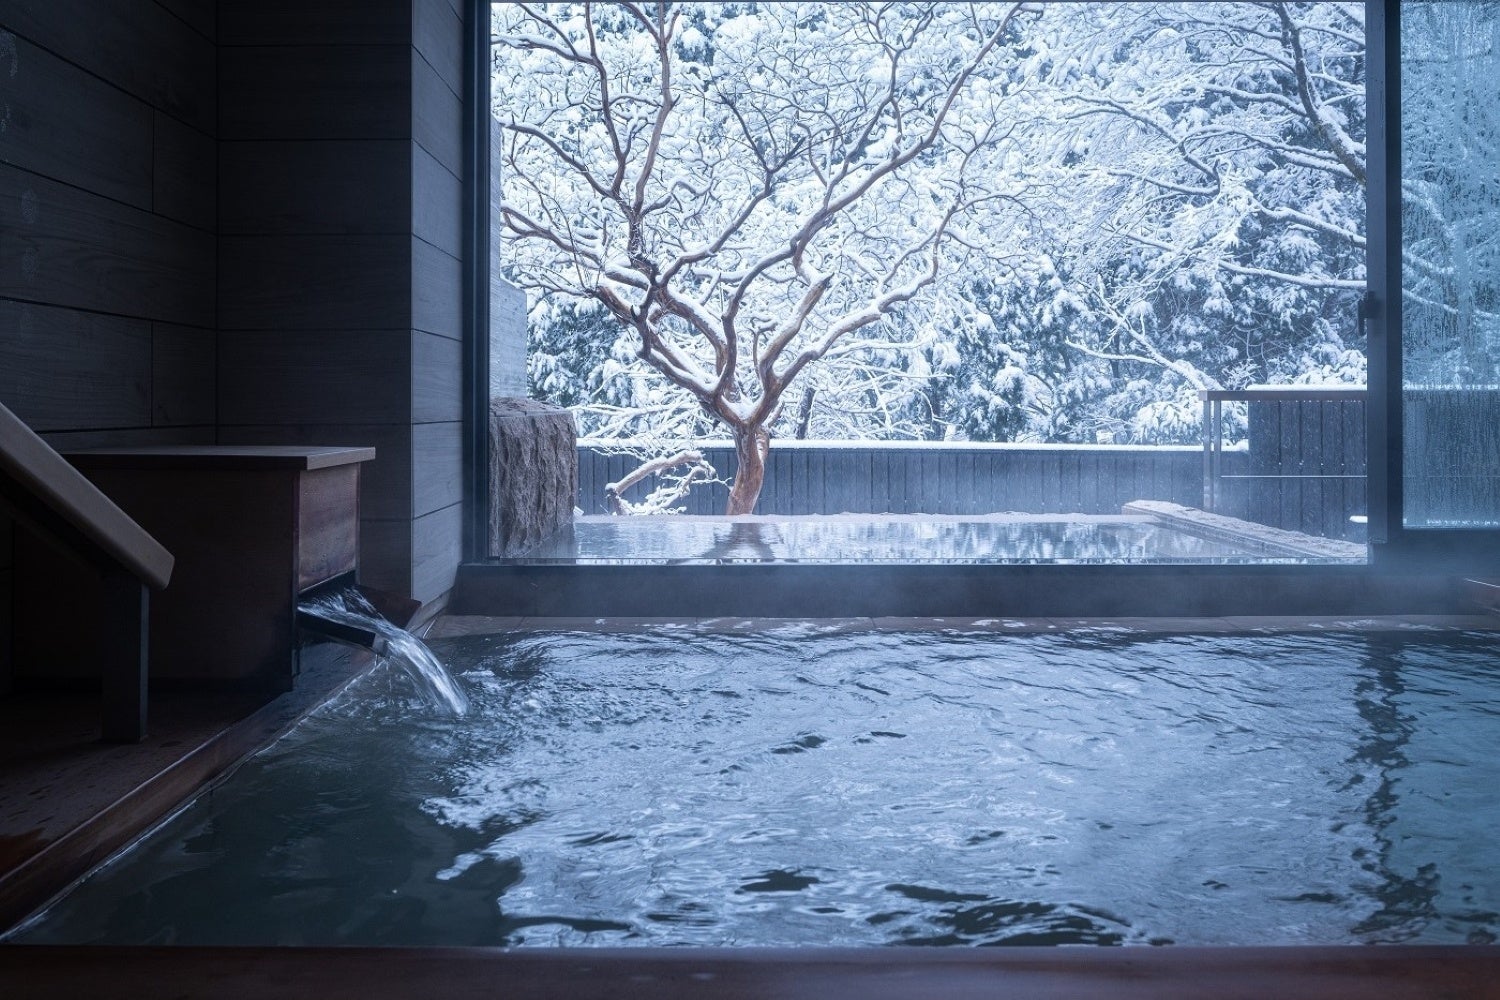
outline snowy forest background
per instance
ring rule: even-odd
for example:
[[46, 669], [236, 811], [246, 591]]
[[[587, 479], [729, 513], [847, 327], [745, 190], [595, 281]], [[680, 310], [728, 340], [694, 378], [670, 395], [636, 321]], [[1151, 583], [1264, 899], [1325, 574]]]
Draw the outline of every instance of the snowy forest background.
[[1364, 382], [1365, 358], [1357, 310], [1364, 286], [1365, 136], [1363, 3], [1069, 3], [848, 3], [495, 4], [494, 113], [507, 126], [495, 157], [504, 188], [503, 274], [529, 293], [529, 379], [532, 395], [574, 409], [582, 435], [672, 441], [732, 437], [749, 452], [778, 438], [1188, 444], [1201, 436], [1200, 388]]

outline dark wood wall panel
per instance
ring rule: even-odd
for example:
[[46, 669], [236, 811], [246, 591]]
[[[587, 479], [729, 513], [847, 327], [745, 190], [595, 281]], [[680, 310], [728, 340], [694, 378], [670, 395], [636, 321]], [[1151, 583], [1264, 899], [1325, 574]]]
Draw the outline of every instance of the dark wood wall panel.
[[434, 581], [451, 580], [459, 556], [461, 484], [462, 193], [461, 22], [449, 0], [221, 0], [217, 28], [220, 45], [218, 431], [220, 441], [374, 445], [378, 458], [362, 470], [362, 577], [372, 585], [413, 594], [417, 572], [413, 540], [423, 523], [423, 598], [432, 598]]
[[217, 222], [216, 142], [210, 136], [157, 110], [154, 114], [153, 168], [152, 173], [153, 194], [151, 207], [158, 214], [212, 232]]
[[402, 45], [237, 47], [225, 27], [221, 25], [220, 74], [220, 137], [227, 140], [305, 140], [411, 138], [410, 89], [411, 47]]
[[411, 393], [411, 0], [293, 2], [289, 0], [221, 0], [219, 10], [221, 121], [220, 167], [219, 440], [228, 443], [262, 442], [374, 446], [378, 455], [361, 473], [362, 578], [368, 583], [403, 593], [409, 591], [412, 502]]
[[11, 637], [12, 633], [12, 614], [14, 579], [13, 564], [13, 539], [14, 523], [4, 512], [0, 510], [0, 696], [10, 691], [14, 674]]
[[[0, 14], [7, 45], [0, 53], [0, 163], [0, 394], [3, 401], [56, 447], [204, 443], [213, 441], [215, 256], [214, 211], [215, 50], [211, 38], [159, 2], [100, 3], [83, 0], [12, 0]], [[0, 592], [0, 646], [9, 652], [11, 599]], [[184, 13], [203, 8], [210, 0], [177, 0]]]
[[87, 0], [9, 0], [4, 11], [4, 27], [149, 104], [212, 135], [215, 129], [216, 103], [214, 68], [216, 55], [213, 42], [165, 7], [150, 1], [98, 3]]
[[412, 226], [416, 236], [455, 257], [462, 255], [463, 195], [461, 181], [434, 157], [419, 146], [413, 146], [412, 163]]
[[152, 324], [152, 425], [159, 427], [197, 425], [212, 428], [216, 421], [216, 332], [211, 329], [186, 327], [157, 322]]
[[281, 236], [224, 236], [220, 238], [219, 327], [224, 338], [239, 330], [290, 330], [375, 329], [410, 323], [410, 237], [394, 236], [285, 235]]
[[360, 542], [360, 582], [375, 588], [415, 597], [412, 585], [413, 574], [412, 519], [408, 514], [400, 518], [389, 520], [362, 518]]
[[463, 120], [462, 101], [420, 54], [412, 52], [413, 122], [414, 138], [418, 145], [432, 155], [456, 176], [461, 176], [463, 168]]
[[[465, 31], [460, 8], [444, 0], [414, 0], [412, 77], [413, 155], [413, 328], [427, 332], [415, 335], [413, 358], [413, 451], [415, 520], [412, 531], [412, 596], [425, 602], [440, 600], [451, 588], [463, 553], [463, 498], [464, 440], [461, 421], [464, 365], [460, 341], [463, 334], [463, 294], [464, 214], [462, 153]], [[429, 275], [447, 278], [424, 288]], [[488, 183], [488, 178], [474, 178], [475, 183]]]
[[462, 261], [420, 239], [412, 239], [412, 324], [415, 329], [460, 340], [463, 332], [462, 296], [463, 282]]
[[329, 330], [279, 329], [235, 332], [222, 338], [219, 348], [219, 417], [224, 424], [369, 423], [408, 421], [410, 333], [405, 327], [391, 330]]
[[336, 141], [222, 142], [219, 147], [220, 182], [235, 195], [222, 206], [218, 221], [220, 234], [404, 234], [411, 227], [411, 184], [408, 164], [410, 142], [405, 140], [344, 140]]
[[0, 134], [0, 156], [13, 166], [149, 211], [152, 206], [152, 110], [149, 105], [20, 37], [15, 40], [14, 72], [4, 82], [4, 97], [9, 114], [5, 129]]
[[216, 41], [219, 0], [156, 0], [159, 4], [210, 41]]
[[0, 401], [38, 432], [96, 427], [150, 426], [151, 324], [147, 321], [0, 299]]
[[462, 549], [462, 505], [456, 504], [450, 507], [430, 513], [416, 519], [411, 527], [411, 597], [424, 602], [436, 601], [452, 589]]
[[381, 458], [365, 470], [362, 510], [366, 580], [431, 599], [450, 587], [461, 541], [462, 211], [462, 3], [442, 0], [10, 0], [0, 20], [17, 37], [14, 58], [0, 66], [0, 100], [12, 109], [0, 156], [0, 397], [33, 415], [49, 441], [63, 447], [210, 442], [372, 444]]
[[461, 503], [463, 472], [462, 449], [462, 425], [457, 422], [414, 425], [412, 429], [412, 462], [414, 489], [413, 513], [418, 517]]
[[412, 13], [409, 4], [373, 3], [358, 0], [218, 0], [218, 18], [222, 40], [227, 44], [249, 46], [299, 45], [410, 45]]
[[414, 0], [412, 7], [412, 27], [413, 45], [418, 54], [432, 66], [454, 94], [463, 94], [463, 18], [444, 0]]
[[45, 432], [40, 435], [50, 446], [59, 451], [92, 448], [212, 444], [214, 435], [213, 428], [195, 427], [95, 429], [73, 431]]
[[202, 326], [212, 325], [214, 315], [214, 235], [16, 168], [0, 165], [0, 296], [102, 312]]
[[226, 443], [274, 443], [374, 446], [378, 457], [361, 469], [362, 579], [404, 593], [410, 579], [411, 457], [411, 286], [410, 2], [323, 0], [220, 0], [218, 29], [221, 45], [219, 439]]
[[463, 347], [462, 342], [414, 330], [412, 337], [411, 375], [412, 383], [412, 418], [414, 423], [455, 422], [462, 420]]

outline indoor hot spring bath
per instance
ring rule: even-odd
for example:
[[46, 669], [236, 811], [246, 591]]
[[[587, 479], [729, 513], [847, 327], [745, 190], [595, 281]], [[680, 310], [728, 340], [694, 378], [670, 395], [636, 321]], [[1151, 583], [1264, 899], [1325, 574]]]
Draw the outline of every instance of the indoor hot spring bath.
[[463, 719], [427, 709], [404, 673], [375, 670], [11, 935], [13, 943], [212, 945], [766, 946], [1488, 944], [1500, 933], [1500, 847], [1495, 846], [1500, 636], [1354, 622], [1313, 632], [1231, 631], [1191, 635], [993, 619], [884, 628], [865, 622], [711, 621], [496, 630], [493, 620], [446, 618], [431, 641], [472, 703]]

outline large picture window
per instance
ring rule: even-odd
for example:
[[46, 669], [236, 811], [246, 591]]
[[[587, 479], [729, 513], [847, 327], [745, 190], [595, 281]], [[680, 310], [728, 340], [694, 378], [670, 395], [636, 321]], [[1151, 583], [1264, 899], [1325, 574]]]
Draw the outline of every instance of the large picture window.
[[[858, 218], [812, 226], [802, 264], [765, 254], [811, 190], [838, 191], [837, 178], [791, 157], [765, 188], [780, 214], [759, 220], [753, 173], [736, 154], [804, 136], [855, 180], [880, 168], [872, 143], [841, 148], [839, 129], [797, 126], [798, 100], [833, 99], [839, 66], [788, 57], [758, 70], [757, 126], [731, 94], [738, 55], [759, 51], [733, 32], [787, 28], [800, 43], [828, 25], [750, 22], [738, 6], [673, 24], [655, 62], [631, 62], [629, 73], [680, 88], [665, 118], [645, 113], [650, 100], [610, 123], [593, 82], [537, 39], [586, 31], [577, 17], [524, 26], [521, 5], [498, 5], [482, 61], [491, 112], [484, 121], [488, 274], [476, 285], [487, 308], [475, 425], [491, 397], [531, 397], [569, 410], [579, 431], [576, 540], [594, 538], [597, 558], [647, 561], [870, 557], [893, 561], [1072, 561], [1080, 531], [1058, 546], [1042, 530], [1012, 552], [983, 521], [1001, 514], [1118, 519], [1135, 500], [1176, 505], [1266, 529], [1334, 544], [1306, 562], [1362, 561], [1366, 536], [1393, 566], [1420, 549], [1478, 565], [1480, 536], [1500, 525], [1500, 290], [1496, 285], [1494, 162], [1500, 150], [1500, 116], [1485, 84], [1495, 78], [1497, 13], [1483, 2], [1271, 4], [1205, 3], [987, 5], [948, 33], [982, 45], [1010, 17], [963, 86], [987, 86], [985, 104], [964, 89], [943, 125], [962, 122], [988, 187], [947, 172], [954, 150], [936, 141], [889, 178], [897, 192]], [[966, 194], [954, 220], [907, 257], [878, 226], [920, 189], [935, 206], [956, 179]], [[1116, 544], [1080, 561], [1220, 562], [1222, 553]], [[932, 253], [933, 274], [885, 301], [853, 294], [900, 284], [870, 264]], [[650, 24], [625, 18], [592, 38], [607, 68], [610, 45], [652, 38]], [[588, 181], [616, 175], [644, 198], [634, 245], [629, 200], [600, 199]], [[516, 557], [485, 546], [494, 497], [476, 506], [475, 556]], [[480, 426], [474, 448], [475, 486], [488, 489], [494, 477]], [[832, 532], [791, 522], [844, 514], [867, 520]], [[870, 321], [829, 342], [827, 330], [869, 304]], [[779, 317], [797, 327], [760, 372]], [[584, 552], [567, 540], [530, 558], [577, 560]], [[764, 260], [769, 290], [735, 285]], [[758, 220], [753, 237], [732, 227], [744, 207]], [[819, 274], [844, 291], [806, 297]], [[692, 552], [658, 550], [662, 536], [686, 540]], [[627, 266], [632, 246], [662, 257]], [[1288, 556], [1272, 543], [1246, 561]], [[653, 268], [686, 284], [639, 279]], [[979, 142], [974, 123], [1005, 128]], [[863, 261], [856, 281], [837, 269]], [[739, 308], [728, 328], [718, 305]], [[895, 525], [883, 539], [870, 519]]]
[[574, 530], [542, 544], [492, 545], [484, 556], [549, 560], [1189, 563], [1363, 563], [1366, 543], [1365, 266], [1365, 6], [1359, 2], [1275, 5], [1179, 2], [1018, 4], [494, 5], [490, 57], [492, 270], [486, 391], [566, 408], [580, 432]]

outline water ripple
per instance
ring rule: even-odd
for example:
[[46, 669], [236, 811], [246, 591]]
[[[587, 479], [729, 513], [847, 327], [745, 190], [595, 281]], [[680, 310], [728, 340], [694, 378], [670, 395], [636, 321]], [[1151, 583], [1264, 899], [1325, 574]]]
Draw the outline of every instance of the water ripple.
[[337, 943], [897, 945], [1422, 942], [1494, 941], [1500, 934], [1500, 853], [1492, 836], [1500, 761], [1491, 746], [1500, 704], [1500, 661], [1490, 636], [1268, 635], [1189, 637], [1094, 633], [872, 632], [789, 626], [739, 633], [682, 625], [660, 631], [531, 633], [440, 641], [437, 651], [459, 670], [473, 709], [463, 722], [348, 709], [316, 716], [32, 927], [22, 939], [197, 942]]

